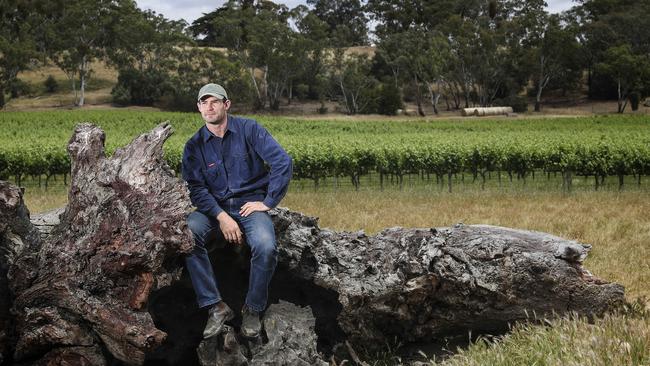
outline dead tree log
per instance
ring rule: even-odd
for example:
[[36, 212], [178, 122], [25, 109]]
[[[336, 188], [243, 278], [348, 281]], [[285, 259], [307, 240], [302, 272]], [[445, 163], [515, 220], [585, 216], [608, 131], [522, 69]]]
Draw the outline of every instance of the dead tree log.
[[278, 210], [275, 216], [282, 265], [292, 274], [336, 293], [341, 309], [337, 317], [338, 324], [348, 337], [357, 344], [382, 346], [396, 337], [403, 342], [414, 342], [454, 334], [504, 331], [513, 322], [539, 317], [552, 317], [570, 312], [588, 316], [600, 315], [624, 302], [623, 286], [596, 278], [581, 266], [591, 247], [544, 233], [481, 225], [458, 225], [448, 228], [414, 229], [393, 228], [385, 230], [374, 236], [367, 236], [363, 233], [340, 233], [319, 228], [315, 219], [285, 210]]
[[[16, 315], [14, 359], [25, 364], [55, 362], [62, 360], [84, 364], [102, 364], [105, 353], [127, 364], [143, 364], [146, 357], [157, 364], [218, 364], [214, 357], [226, 356], [203, 346], [200, 361], [195, 353], [206, 314], [196, 313], [192, 289], [183, 280], [175, 282], [182, 268], [179, 258], [192, 247], [184, 219], [190, 208], [187, 191], [162, 160], [162, 144], [171, 132], [169, 126], [163, 124], [106, 159], [103, 152], [104, 132], [90, 125], [78, 126], [68, 148], [72, 159], [72, 183], [67, 207], [50, 235], [42, 243], [32, 228], [23, 230], [25, 214], [17, 213], [3, 217], [0, 233], [30, 233], [28, 241], [6, 261], [13, 311]], [[590, 247], [547, 234], [489, 226], [459, 225], [449, 228], [414, 229], [392, 228], [373, 236], [318, 228], [317, 219], [284, 209], [272, 210], [279, 247], [279, 265], [272, 284], [272, 302], [284, 300], [313, 308], [320, 351], [331, 349], [335, 343], [348, 340], [365, 348], [380, 347], [398, 337], [402, 342], [421, 342], [452, 334], [502, 331], [512, 322], [538, 317], [550, 317], [571, 311], [588, 316], [598, 315], [625, 301], [622, 286], [597, 279], [581, 267]], [[247, 259], [240, 253], [227, 249], [212, 258], [219, 276], [230, 275], [222, 284], [224, 297], [245, 291]], [[263, 364], [262, 354], [272, 354], [273, 342], [241, 350], [251, 364]], [[314, 351], [295, 351], [281, 345], [285, 352], [294, 353], [311, 363], [322, 362]], [[234, 335], [216, 346], [237, 348]], [[289, 320], [283, 315], [282, 324], [301, 324], [301, 319]], [[194, 360], [185, 362], [188, 347]], [[0, 193], [0, 197], [16, 197], [13, 193]], [[274, 311], [268, 311], [266, 322], [273, 318]], [[166, 336], [164, 328], [173, 342], [164, 342]]]
[[72, 164], [72, 178], [68, 204], [59, 224], [40, 247], [27, 248], [17, 255], [9, 270], [10, 287], [14, 297], [13, 309], [16, 315], [16, 341], [14, 355], [17, 362], [46, 364], [58, 360], [79, 360], [80, 364], [95, 364], [104, 359], [102, 352], [103, 347], [116, 358], [128, 364], [142, 364], [146, 354], [164, 341], [167, 334], [156, 328], [145, 306], [151, 291], [167, 285], [180, 274], [179, 254], [189, 251], [192, 243], [184, 220], [190, 208], [187, 192], [164, 162], [162, 146], [171, 133], [171, 127], [164, 124], [141, 136], [125, 148], [118, 149], [110, 159], [104, 155], [104, 132], [92, 125], [84, 124], [77, 127], [68, 146]]

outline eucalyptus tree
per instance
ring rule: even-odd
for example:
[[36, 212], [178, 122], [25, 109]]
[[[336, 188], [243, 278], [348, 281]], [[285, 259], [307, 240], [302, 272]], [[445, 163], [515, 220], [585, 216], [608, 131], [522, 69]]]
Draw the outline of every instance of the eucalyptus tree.
[[[180, 70], [180, 61], [185, 53], [193, 53], [191, 48], [185, 47], [192, 44], [192, 40], [184, 33], [187, 22], [170, 20], [150, 10], [142, 11], [126, 8], [121, 11], [120, 21], [113, 25], [113, 36], [107, 49], [107, 61], [119, 71], [118, 82], [112, 91], [114, 102], [127, 104], [152, 105], [158, 101], [166, 94], [178, 94], [180, 89], [187, 94], [189, 88], [195, 89], [200, 80], [186, 80], [180, 79], [181, 83], [171, 81]], [[202, 59], [196, 58], [193, 62], [198, 63]]]
[[42, 20], [38, 17], [34, 11], [34, 2], [22, 0], [8, 0], [0, 2], [0, 108], [3, 108], [5, 104], [5, 91], [15, 82], [19, 72], [28, 68], [33, 60], [39, 56], [37, 40], [34, 36], [35, 32]]
[[368, 44], [368, 20], [365, 14], [363, 3], [359, 0], [307, 0], [307, 4], [313, 6], [312, 13], [327, 25], [327, 37], [330, 38], [337, 47], [361, 46]]
[[[42, 36], [45, 41], [45, 47], [49, 57], [68, 76], [75, 94], [75, 104], [83, 107], [85, 100], [85, 91], [88, 80], [92, 74], [92, 61], [105, 58], [107, 48], [111, 43], [114, 36], [115, 25], [119, 23], [121, 18], [125, 13], [138, 11], [134, 1], [128, 0], [56, 0], [48, 2], [49, 10], [56, 20], [44, 27]], [[79, 90], [77, 93], [77, 79], [79, 83]]]
[[596, 70], [600, 71], [602, 74], [610, 76], [615, 82], [617, 99], [618, 113], [623, 113], [627, 105], [628, 99], [633, 92], [638, 92], [648, 87], [650, 76], [650, 54], [635, 54], [629, 44], [623, 44], [623, 45], [611, 47], [605, 51], [602, 61], [596, 65]]
[[570, 27], [566, 26], [559, 15], [547, 13], [543, 10], [538, 16], [539, 26], [533, 29], [533, 33], [526, 42], [527, 47], [527, 59], [536, 90], [535, 95], [535, 111], [540, 112], [542, 93], [551, 81], [563, 81], [567, 83], [578, 79], [582, 71], [582, 66], [579, 58], [580, 52], [580, 46], [577, 40], [577, 36]]
[[371, 59], [366, 54], [352, 53], [346, 55], [343, 48], [336, 48], [328, 59], [328, 67], [327, 67], [329, 79], [331, 85], [329, 89], [333, 97], [338, 97], [345, 109], [347, 114], [355, 114], [367, 112], [370, 105], [376, 101], [372, 92], [376, 87], [378, 82], [371, 73], [372, 65]]
[[[647, 15], [650, 11], [650, 0], [578, 0], [578, 5], [572, 10], [572, 14], [580, 28], [579, 34], [589, 73], [589, 96], [599, 98], [613, 96], [620, 97], [619, 84], [611, 71], [616, 68], [604, 67], [605, 64], [611, 64], [613, 54], [618, 54], [626, 59], [637, 58], [641, 60], [650, 54], [650, 19]], [[635, 81], [639, 91], [648, 89], [647, 80], [640, 79]], [[642, 74], [633, 71], [629, 76]], [[619, 104], [619, 108], [623, 105]]]
[[230, 56], [246, 68], [255, 91], [257, 108], [265, 108], [268, 102], [271, 108], [278, 108], [279, 98], [286, 90], [292, 75], [304, 54], [304, 50], [296, 32], [290, 28], [289, 22], [292, 12], [284, 5], [262, 0], [250, 1], [242, 1], [230, 0], [221, 7], [194, 22], [190, 29], [195, 36], [203, 38], [203, 45], [225, 47]]

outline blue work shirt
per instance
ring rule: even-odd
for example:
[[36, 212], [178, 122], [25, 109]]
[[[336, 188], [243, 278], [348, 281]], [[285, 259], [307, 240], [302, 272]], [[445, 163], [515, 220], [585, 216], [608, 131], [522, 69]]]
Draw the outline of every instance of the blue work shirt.
[[219, 204], [231, 198], [241, 198], [247, 201], [261, 201], [269, 208], [275, 208], [286, 193], [292, 173], [292, 162], [290, 157], [265, 128], [261, 126], [254, 120], [227, 115], [227, 129], [222, 139], [209, 131], [205, 125], [187, 141], [184, 149], [182, 163], [182, 177], [187, 183], [192, 203], [202, 213], [215, 217], [224, 210]]

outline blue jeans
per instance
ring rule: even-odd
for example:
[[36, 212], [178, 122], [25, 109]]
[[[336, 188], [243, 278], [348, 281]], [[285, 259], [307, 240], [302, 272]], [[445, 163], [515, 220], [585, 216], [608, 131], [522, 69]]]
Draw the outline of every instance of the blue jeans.
[[[247, 217], [239, 216], [239, 209], [246, 201], [231, 199], [220, 205], [239, 225], [244, 235], [245, 241], [251, 250], [251, 260], [248, 290], [245, 303], [250, 309], [260, 312], [266, 308], [268, 296], [268, 288], [277, 263], [277, 250], [273, 223], [267, 212], [254, 212]], [[199, 307], [205, 307], [216, 303], [222, 300], [205, 244], [213, 243], [218, 240], [224, 240], [216, 217], [210, 217], [198, 211], [194, 211], [187, 218], [189, 228], [193, 234], [195, 245], [193, 251], [184, 259], [196, 294]]]

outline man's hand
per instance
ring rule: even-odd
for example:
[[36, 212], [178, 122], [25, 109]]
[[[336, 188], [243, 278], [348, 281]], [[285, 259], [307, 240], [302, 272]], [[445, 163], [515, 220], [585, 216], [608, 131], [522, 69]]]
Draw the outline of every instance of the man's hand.
[[236, 221], [225, 212], [221, 212], [217, 217], [220, 227], [226, 241], [237, 244], [243, 244], [243, 235]]
[[254, 201], [252, 202], [248, 202], [243, 205], [240, 210], [240, 215], [244, 217], [248, 216], [252, 213], [258, 211], [262, 212], [270, 210], [270, 208], [266, 206], [263, 202], [258, 201]]

